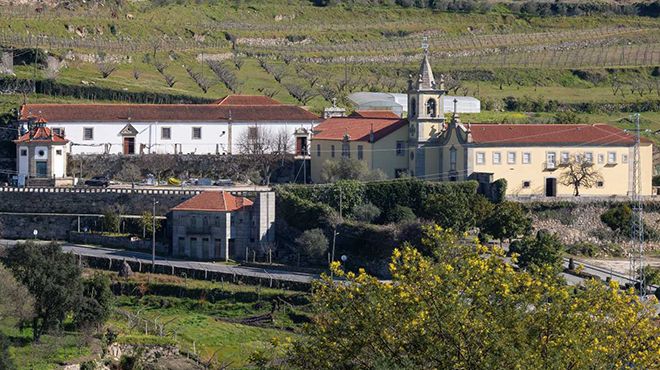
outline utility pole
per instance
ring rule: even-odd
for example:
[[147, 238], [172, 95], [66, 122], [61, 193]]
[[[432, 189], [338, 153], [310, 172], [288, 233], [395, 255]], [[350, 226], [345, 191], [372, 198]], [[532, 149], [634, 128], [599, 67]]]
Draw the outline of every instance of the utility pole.
[[156, 230], [156, 204], [158, 204], [158, 202], [154, 196], [153, 200], [152, 219], [152, 273], [156, 272], [155, 271], [155, 258], [156, 244], [155, 240]]
[[[644, 270], [644, 232], [643, 209], [643, 204], [641, 196], [641, 165], [640, 144], [641, 140], [640, 136], [641, 132], [639, 120], [641, 116], [637, 112], [634, 117], [636, 135], [634, 149], [633, 153], [632, 184], [631, 202], [633, 207], [633, 212], [631, 220], [631, 232], [632, 250], [630, 254], [630, 270], [632, 281], [639, 281], [640, 298], [644, 299], [646, 295], [646, 284]], [[640, 275], [636, 276], [637, 272]]]

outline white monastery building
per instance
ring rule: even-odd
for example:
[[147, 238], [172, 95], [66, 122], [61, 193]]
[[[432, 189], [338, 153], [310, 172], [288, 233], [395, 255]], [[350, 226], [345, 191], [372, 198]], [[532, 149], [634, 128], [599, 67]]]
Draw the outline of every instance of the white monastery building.
[[318, 116], [298, 106], [281, 103], [266, 96], [232, 95], [211, 104], [28, 104], [21, 106], [20, 119], [25, 121], [36, 118], [45, 119], [54, 133], [68, 137], [71, 154], [123, 154], [127, 155], [155, 153], [186, 154], [241, 154], [240, 142], [261, 135], [279, 136], [285, 134], [291, 141], [289, 148], [292, 153], [295, 147], [307, 146], [306, 138], [295, 138], [302, 142], [293, 144], [295, 130], [311, 132], [312, 128], [322, 120]]

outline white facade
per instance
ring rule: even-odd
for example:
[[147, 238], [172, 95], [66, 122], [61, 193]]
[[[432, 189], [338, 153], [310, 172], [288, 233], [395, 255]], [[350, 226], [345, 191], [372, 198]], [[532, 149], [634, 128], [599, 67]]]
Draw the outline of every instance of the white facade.
[[[354, 104], [357, 110], [380, 110], [378, 109], [390, 110], [401, 116], [407, 115], [408, 109], [408, 95], [399, 93], [358, 92], [348, 95], [349, 100]], [[457, 100], [456, 107], [457, 113], [480, 113], [480, 101], [474, 97], [442, 95], [440, 104], [444, 113], [454, 113], [454, 100]]]
[[[245, 137], [251, 128], [256, 127], [260, 130], [264, 130], [273, 136], [284, 132], [290, 139], [290, 146], [292, 154], [294, 149], [294, 131], [302, 127], [310, 131], [319, 122], [315, 121], [303, 122], [190, 122], [173, 121], [159, 122], [130, 122], [130, 125], [138, 132], [134, 135], [122, 135], [122, 131], [126, 128], [129, 122], [113, 121], [115, 122], [51, 122], [50, 127], [63, 131], [70, 142], [71, 154], [132, 154], [149, 153], [172, 154], [176, 153], [189, 154], [240, 154], [240, 139]], [[127, 141], [132, 139], [133, 149], [132, 153], [126, 151]]]

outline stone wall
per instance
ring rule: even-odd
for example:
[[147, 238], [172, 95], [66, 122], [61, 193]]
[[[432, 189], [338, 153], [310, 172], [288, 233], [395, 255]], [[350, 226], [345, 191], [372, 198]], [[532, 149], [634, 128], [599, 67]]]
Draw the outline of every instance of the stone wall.
[[[617, 234], [601, 221], [600, 217], [611, 205], [602, 203], [572, 205], [568, 203], [564, 206], [541, 211], [537, 210], [532, 210], [533, 226], [536, 230], [544, 229], [557, 234], [562, 242], [567, 245], [585, 242], [604, 247], [610, 244], [618, 244], [627, 252], [631, 245], [629, 236]], [[645, 226], [652, 229], [660, 233], [660, 213], [655, 207], [651, 207], [644, 212]], [[651, 240], [646, 242], [646, 247], [650, 250], [660, 249], [660, 241]]]
[[159, 215], [165, 215], [170, 209], [195, 195], [199, 192], [193, 190], [185, 191], [132, 191], [128, 189], [117, 191], [113, 189], [36, 189], [25, 189], [25, 191], [16, 191], [23, 189], [10, 188], [8, 192], [0, 188], [0, 212], [41, 213], [88, 214], [101, 214], [110, 209], [129, 215], [140, 215], [146, 212], [152, 212], [154, 197], [158, 202], [155, 212]]
[[23, 216], [0, 214], [0, 237], [11, 239], [28, 239], [34, 237], [33, 230], [38, 230], [38, 238], [44, 240], [67, 240], [68, 236], [70, 230], [75, 230], [77, 226], [77, 217], [73, 216], [37, 216], [27, 215]]

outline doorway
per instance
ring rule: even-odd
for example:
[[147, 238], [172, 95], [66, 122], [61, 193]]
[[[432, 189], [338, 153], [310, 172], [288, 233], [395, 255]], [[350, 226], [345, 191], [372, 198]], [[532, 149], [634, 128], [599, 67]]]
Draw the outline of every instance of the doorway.
[[546, 178], [545, 195], [547, 197], [555, 197], [557, 194], [557, 179], [555, 178]]
[[124, 137], [123, 140], [123, 154], [126, 155], [131, 155], [135, 154], [135, 137]]
[[40, 178], [44, 178], [48, 177], [48, 169], [47, 162], [45, 161], [36, 161], [35, 164], [35, 172], [36, 177]]

